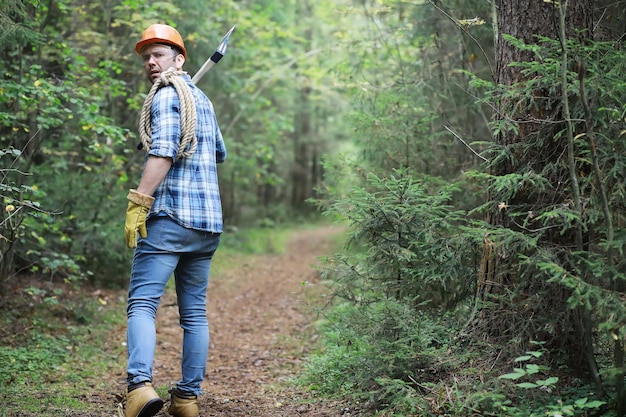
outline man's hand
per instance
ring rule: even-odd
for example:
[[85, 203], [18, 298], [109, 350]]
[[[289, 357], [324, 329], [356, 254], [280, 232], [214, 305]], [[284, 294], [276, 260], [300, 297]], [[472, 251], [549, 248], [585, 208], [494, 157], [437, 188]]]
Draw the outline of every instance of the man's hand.
[[129, 201], [126, 214], [125, 229], [125, 236], [128, 248], [135, 248], [137, 245], [137, 234], [138, 232], [142, 238], [147, 238], [146, 221], [146, 217], [155, 199], [151, 196], [137, 192], [135, 189], [131, 189], [127, 197]]

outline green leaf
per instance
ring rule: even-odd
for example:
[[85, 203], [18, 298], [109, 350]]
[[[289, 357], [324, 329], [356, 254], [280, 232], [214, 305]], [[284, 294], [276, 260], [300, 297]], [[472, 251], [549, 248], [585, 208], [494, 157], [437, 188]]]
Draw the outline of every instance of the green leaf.
[[582, 399], [578, 399], [575, 403], [575, 404], [578, 408], [591, 409], [599, 408], [600, 407], [607, 403], [606, 402], [597, 400], [592, 401], [588, 401], [587, 397]]
[[523, 382], [525, 383], [520, 383], [515, 385], [518, 386], [518, 387], [528, 389], [537, 388], [540, 386], [538, 385], [533, 383], [527, 382]]
[[557, 377], [551, 377], [545, 380], [540, 380], [536, 381], [537, 385], [544, 386], [549, 386], [554, 385], [558, 382], [559, 378]]
[[526, 375], [526, 373], [523, 369], [519, 368], [515, 368], [513, 373], [510, 373], [499, 376], [500, 379], [509, 379], [514, 380]]
[[529, 364], [527, 365], [526, 366], [526, 372], [529, 374], [535, 374], [541, 371], [541, 367], [539, 365], [533, 364]]

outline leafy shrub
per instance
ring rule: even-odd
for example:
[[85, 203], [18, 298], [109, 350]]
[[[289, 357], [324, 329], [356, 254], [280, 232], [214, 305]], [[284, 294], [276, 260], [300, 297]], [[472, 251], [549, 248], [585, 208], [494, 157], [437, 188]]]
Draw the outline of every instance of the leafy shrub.
[[465, 222], [465, 214], [452, 208], [450, 204], [454, 187], [445, 185], [440, 187], [432, 185], [433, 181], [427, 178], [420, 180], [414, 179], [408, 170], [399, 170], [386, 177], [369, 176], [368, 188], [356, 188], [350, 196], [335, 203], [329, 211], [345, 218], [353, 226], [351, 238], [346, 249], [355, 248], [359, 249], [347, 256], [338, 255], [334, 260], [332, 275], [338, 284], [336, 288], [339, 295], [355, 302], [365, 296], [365, 302], [380, 298], [392, 298], [421, 310], [444, 311], [451, 309], [473, 293], [477, 260], [474, 255], [481, 242], [472, 239], [470, 235], [461, 236], [457, 231]]
[[458, 326], [457, 319], [447, 313], [462, 304], [472, 293], [476, 265], [472, 253], [478, 245], [468, 236], [461, 237], [456, 231], [464, 224], [464, 214], [448, 205], [453, 188], [439, 187], [436, 181], [417, 181], [403, 169], [382, 179], [371, 174], [367, 187], [354, 190], [348, 197], [331, 206], [330, 214], [343, 216], [353, 227], [346, 253], [335, 255], [325, 267], [323, 274], [330, 282], [339, 305], [328, 314], [324, 327], [326, 338], [323, 352], [310, 360], [304, 380], [323, 392], [354, 396], [374, 407], [410, 414], [427, 408], [420, 394], [424, 385], [440, 379], [448, 371], [444, 352]]

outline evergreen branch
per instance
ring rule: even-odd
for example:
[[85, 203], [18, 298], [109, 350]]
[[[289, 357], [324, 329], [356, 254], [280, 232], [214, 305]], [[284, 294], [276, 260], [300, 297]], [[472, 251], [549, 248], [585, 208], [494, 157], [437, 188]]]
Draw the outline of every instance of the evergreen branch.
[[519, 228], [524, 231], [535, 234], [535, 233], [539, 233], [547, 231], [547, 230], [559, 227], [559, 225], [554, 225], [546, 226], [536, 229], [531, 229], [524, 226], [515, 221], [515, 219], [511, 217], [511, 222]]
[[466, 146], [475, 155], [484, 161], [487, 162], [488, 160], [477, 152], [457, 134], [453, 131], [447, 126], [442, 126]]

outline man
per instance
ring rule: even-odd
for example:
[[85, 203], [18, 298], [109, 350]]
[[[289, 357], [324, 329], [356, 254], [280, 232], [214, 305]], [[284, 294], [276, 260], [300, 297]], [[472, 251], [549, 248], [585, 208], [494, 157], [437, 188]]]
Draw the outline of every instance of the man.
[[[154, 95], [144, 110], [148, 113], [150, 140], [145, 144], [147, 154], [140, 184], [129, 192], [125, 229], [127, 245], [135, 249], [129, 286], [127, 343], [128, 349], [127, 388], [126, 403], [120, 407], [122, 417], [150, 417], [158, 413], [164, 403], [152, 386], [152, 368], [156, 342], [155, 317], [160, 300], [170, 275], [174, 275], [181, 326], [183, 330], [182, 363], [182, 378], [171, 391], [169, 413], [176, 417], [195, 417], [199, 415], [198, 398], [205, 373], [209, 344], [209, 333], [206, 312], [206, 295], [212, 258], [219, 244], [222, 230], [222, 215], [216, 164], [225, 161], [226, 151], [211, 101], [191, 82], [190, 76], [182, 72], [186, 51], [182, 38], [176, 29], [167, 25], [155, 24], [146, 29], [135, 49], [141, 57], [146, 75], [153, 84]], [[184, 128], [182, 121], [196, 120], [192, 133], [194, 145], [181, 144]], [[167, 75], [178, 82], [157, 86]], [[184, 97], [192, 98], [191, 102], [184, 104]]]

